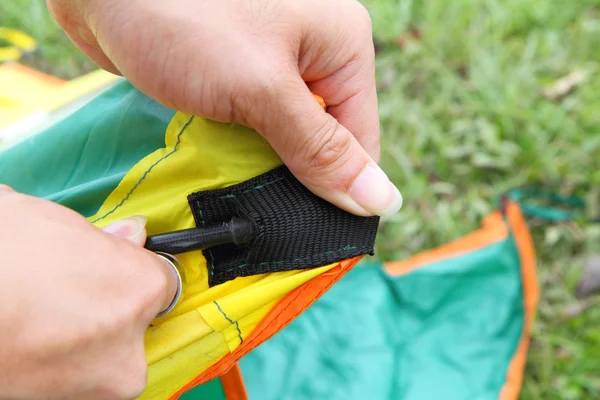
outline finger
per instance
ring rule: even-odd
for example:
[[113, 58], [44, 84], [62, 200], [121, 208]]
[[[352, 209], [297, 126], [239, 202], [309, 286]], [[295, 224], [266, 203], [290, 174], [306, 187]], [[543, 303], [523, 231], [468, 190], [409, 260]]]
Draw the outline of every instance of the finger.
[[166, 310], [172, 304], [176, 297], [179, 290], [182, 290], [181, 286], [182, 284], [177, 268], [173, 260], [166, 261], [168, 260], [161, 257], [157, 257], [161, 260], [161, 269], [167, 279], [166, 291], [166, 295], [162, 304], [160, 311]]
[[95, 64], [99, 67], [107, 71], [116, 75], [121, 75], [120, 71], [116, 67], [110, 60], [103, 51], [95, 40], [95, 38], [93, 43], [87, 42], [78, 37], [70, 37], [72, 42]]
[[175, 301], [182, 288], [182, 282], [179, 277], [177, 266], [158, 254], [136, 246], [129, 246], [119, 254], [123, 264], [119, 267], [125, 269], [125, 277], [130, 272], [129, 280], [136, 283], [129, 294], [134, 297], [133, 303], [141, 305], [139, 316], [137, 320], [140, 332], [145, 331], [149, 324], [154, 320]]
[[14, 192], [14, 189], [13, 189], [9, 186], [8, 185], [0, 184], [0, 194], [8, 193], [13, 192]]
[[147, 220], [145, 216], [133, 216], [131, 217], [117, 221], [103, 228], [103, 231], [118, 237], [124, 238], [140, 246], [144, 245], [146, 241], [146, 230], [145, 228]]
[[361, 145], [375, 161], [379, 161], [380, 147], [380, 127], [374, 67], [374, 52], [372, 56], [368, 54], [363, 55], [364, 59], [351, 63], [324, 79], [309, 83], [309, 88], [323, 97], [328, 107], [327, 110], [336, 120], [353, 134]]
[[[165, 281], [164, 290], [159, 291], [159, 297], [151, 302], [157, 307], [150, 307], [142, 325], [151, 320], [160, 312], [168, 308], [175, 298], [181, 283], [175, 265], [161, 257], [149, 252], [152, 256], [151, 264], [154, 269], [158, 270], [159, 274], [156, 278], [157, 281]], [[103, 231], [112, 235], [126, 239], [139, 246], [144, 246], [147, 235], [145, 227], [147, 220], [145, 216], [134, 216], [117, 221], [104, 227]]]
[[[278, 80], [277, 86], [258, 107], [262, 107], [258, 112], [270, 117], [261, 120], [257, 130], [262, 133], [285, 163], [300, 181], [317, 195], [347, 211], [361, 216], [378, 215], [384, 217], [396, 213], [402, 206], [402, 197], [400, 193], [374, 161], [361, 146], [355, 137], [333, 117], [323, 111], [299, 76], [292, 73]], [[278, 111], [273, 113], [273, 107]]]
[[61, 28], [63, 28], [67, 35], [76, 46], [99, 67], [114, 74], [120, 75], [120, 73], [101, 48], [95, 35], [89, 28], [83, 16], [81, 7], [83, 3], [68, 2], [57, 0], [52, 1], [47, 0], [47, 4], [49, 12]]

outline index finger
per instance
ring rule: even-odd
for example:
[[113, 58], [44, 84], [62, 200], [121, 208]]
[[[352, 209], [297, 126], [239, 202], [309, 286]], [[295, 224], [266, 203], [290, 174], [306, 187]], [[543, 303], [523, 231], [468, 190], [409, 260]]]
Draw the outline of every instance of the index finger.
[[322, 96], [328, 107], [327, 112], [354, 135], [360, 144], [375, 161], [379, 161], [380, 151], [380, 127], [375, 72], [375, 55], [372, 40], [365, 40], [360, 56], [345, 65], [334, 73], [322, 79], [308, 83], [310, 90]]

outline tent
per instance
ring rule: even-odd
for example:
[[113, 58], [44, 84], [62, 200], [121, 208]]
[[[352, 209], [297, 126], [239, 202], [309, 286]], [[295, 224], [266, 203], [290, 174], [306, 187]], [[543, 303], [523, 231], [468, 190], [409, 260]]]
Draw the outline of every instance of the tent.
[[[315, 266], [314, 255], [278, 263], [262, 253], [249, 263], [232, 264], [227, 251], [198, 250], [177, 255], [185, 271], [185, 292], [173, 312], [156, 320], [145, 334], [150, 381], [141, 399], [399, 399], [408, 400], [449, 399], [514, 399], [518, 397], [538, 294], [533, 246], [518, 198], [507, 196], [477, 231], [406, 260], [380, 262], [369, 256], [370, 237], [365, 247], [348, 245], [319, 253], [326, 262]], [[22, 192], [54, 201], [79, 212], [99, 227], [131, 215], [146, 215], [149, 235], [192, 228], [234, 209], [230, 204], [249, 193], [264, 195], [263, 205], [278, 206], [278, 198], [268, 194], [268, 177], [285, 167], [266, 141], [253, 130], [234, 124], [222, 124], [168, 109], [141, 93], [126, 80], [99, 71], [67, 83], [15, 63], [0, 65], [0, 181]], [[338, 236], [358, 241], [357, 235], [336, 224], [327, 228], [325, 239], [335, 244]], [[307, 205], [286, 213], [295, 216], [311, 210]], [[259, 196], [241, 201], [261, 202]], [[268, 209], [262, 212], [276, 214], [282, 211]], [[282, 238], [293, 246], [295, 240]], [[278, 175], [286, 183], [292, 180]]]

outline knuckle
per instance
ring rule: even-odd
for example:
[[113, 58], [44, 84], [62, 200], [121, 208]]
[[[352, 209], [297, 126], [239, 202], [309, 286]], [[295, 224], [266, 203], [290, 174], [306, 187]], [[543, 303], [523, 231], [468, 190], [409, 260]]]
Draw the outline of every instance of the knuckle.
[[151, 261], [157, 266], [154, 268], [148, 268], [145, 274], [144, 285], [140, 285], [140, 295], [139, 297], [140, 301], [138, 305], [142, 311], [152, 307], [163, 294], [167, 291], [168, 281], [167, 277], [159, 265], [162, 261], [158, 259]]
[[124, 305], [115, 308], [112, 314], [111, 326], [114, 329], [124, 326], [131, 326], [141, 322], [145, 323], [148, 318], [151, 318], [158, 313], [162, 299], [167, 291], [168, 282], [164, 272], [160, 268], [161, 261], [156, 256], [143, 254], [140, 258], [137, 248], [135, 255], [124, 253], [122, 259], [121, 270], [128, 270], [130, 274], [124, 277], [124, 279], [135, 281], [136, 285], [131, 285], [127, 295], [119, 301]]
[[342, 167], [347, 161], [352, 145], [352, 139], [349, 134], [341, 131], [339, 125], [334, 121], [328, 120], [316, 133], [308, 138], [304, 143], [300, 152], [304, 166], [308, 166], [306, 173], [312, 176], [332, 173]]

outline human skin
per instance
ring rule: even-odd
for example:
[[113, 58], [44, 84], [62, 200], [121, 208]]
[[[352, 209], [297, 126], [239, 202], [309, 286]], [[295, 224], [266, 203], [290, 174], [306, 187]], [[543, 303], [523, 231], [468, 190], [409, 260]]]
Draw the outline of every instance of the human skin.
[[170, 304], [176, 291], [176, 277], [170, 267], [157, 256], [141, 247], [146, 239], [143, 218], [135, 217], [120, 221], [101, 231], [77, 213], [49, 201], [19, 194], [0, 184], [0, 248], [2, 252], [0, 290], [0, 399], [126, 399], [136, 397], [145, 387], [147, 379], [147, 365], [143, 342], [144, 332], [156, 315]]
[[[264, 136], [297, 178], [317, 195], [354, 214], [387, 216], [398, 211], [402, 201], [399, 192], [377, 165], [379, 157], [379, 127], [371, 21], [365, 8], [355, 0], [172, 0], [47, 0], [49, 9], [56, 20], [79, 48], [104, 69], [124, 76], [143, 92], [168, 107], [219, 121], [236, 122], [252, 127]], [[323, 97], [328, 109], [325, 113], [311, 95], [311, 91]]]
[[[400, 209], [402, 197], [377, 164], [379, 157], [379, 131], [371, 24], [367, 11], [355, 0], [126, 0], [46, 0], [50, 11], [75, 44], [102, 68], [124, 76], [140, 90], [166, 106], [214, 120], [239, 123], [252, 127], [265, 137], [297, 178], [316, 194], [353, 214], [390, 216]], [[1, 399], [126, 399], [138, 397], [146, 385], [147, 369], [143, 345], [144, 331], [153, 318], [170, 303], [173, 296], [175, 279], [167, 264], [141, 246], [145, 241], [144, 219], [137, 216], [100, 230], [76, 213], [58, 205], [21, 194], [0, 186], [0, 248], [2, 252], [0, 295], [0, 391]], [[312, 92], [323, 97], [328, 107], [326, 113], [314, 100]]]

